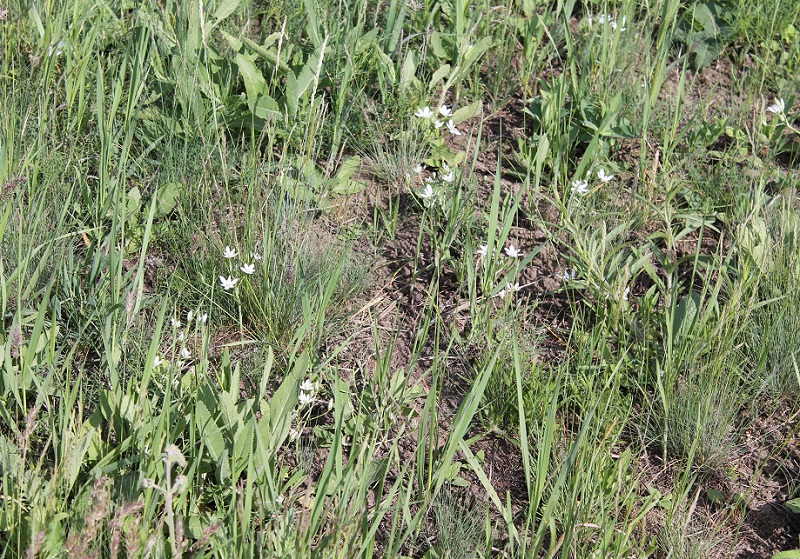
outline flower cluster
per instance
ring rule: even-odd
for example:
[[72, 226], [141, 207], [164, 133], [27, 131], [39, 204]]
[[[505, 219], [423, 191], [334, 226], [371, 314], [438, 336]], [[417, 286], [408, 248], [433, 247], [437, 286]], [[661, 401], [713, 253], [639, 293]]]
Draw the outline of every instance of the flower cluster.
[[[452, 118], [453, 112], [448, 106], [443, 104], [438, 108], [438, 113], [441, 117], [449, 119], [446, 122], [437, 118], [434, 121], [434, 125], [436, 129], [440, 129], [445, 126], [452, 136], [458, 136], [462, 134], [455, 125]], [[436, 118], [436, 113], [432, 110], [430, 106], [426, 106], [417, 109], [414, 115], [419, 118], [428, 120]]]
[[[442, 162], [441, 167], [441, 174], [433, 173], [424, 179], [424, 187], [416, 193], [423, 201], [427, 207], [432, 207], [437, 200], [440, 191], [433, 186], [439, 181], [445, 184], [452, 184], [455, 180], [455, 172], [446, 162]], [[424, 170], [423, 164], [418, 164], [413, 169], [416, 174], [422, 174]]]
[[316, 400], [316, 396], [317, 388], [314, 383], [312, 383], [310, 379], [306, 379], [300, 384], [299, 402], [302, 407], [313, 404]]
[[509, 282], [510, 283], [506, 283], [505, 287], [496, 293], [494, 297], [498, 298], [503, 299], [508, 295], [512, 295], [517, 292], [521, 290], [521, 285], [517, 282], [513, 284]]
[[[206, 324], [208, 320], [208, 313], [195, 312], [190, 310], [185, 314], [185, 326], [187, 330], [181, 330], [184, 326], [180, 318], [170, 317], [170, 324], [172, 328], [179, 331], [175, 339], [182, 345], [179, 353], [181, 360], [190, 360], [193, 354], [185, 344], [186, 340], [186, 332], [194, 320], [196, 325], [202, 326]], [[157, 354], [153, 358], [152, 369], [158, 369], [162, 367], [169, 367], [170, 363], [163, 357]], [[181, 365], [180, 359], [178, 364]]]
[[[227, 291], [233, 289], [240, 280], [241, 278], [232, 276], [230, 273], [227, 277], [220, 275], [219, 278], [223, 290]], [[246, 275], [251, 275], [255, 273], [255, 265], [249, 261], [239, 266], [239, 270]], [[239, 255], [237, 251], [226, 245], [223, 253], [223, 257], [228, 260], [232, 260]], [[250, 255], [253, 261], [258, 261], [262, 259], [261, 255], [254, 252]]]
[[[612, 29], [616, 31], [619, 27], [619, 31], [622, 32], [626, 31], [626, 18], [624, 15], [619, 25], [618, 24], [616, 19], [610, 14], [600, 14], [597, 18], [597, 22], [602, 25], [609, 25]], [[590, 26], [594, 22], [592, 17], [587, 18]]]
[[[588, 180], [576, 179], [572, 182], [572, 186], [571, 190], [573, 194], [578, 194], [582, 195], [590, 193]], [[614, 179], [614, 175], [606, 174], [605, 170], [602, 167], [597, 173], [597, 177], [604, 185]]]

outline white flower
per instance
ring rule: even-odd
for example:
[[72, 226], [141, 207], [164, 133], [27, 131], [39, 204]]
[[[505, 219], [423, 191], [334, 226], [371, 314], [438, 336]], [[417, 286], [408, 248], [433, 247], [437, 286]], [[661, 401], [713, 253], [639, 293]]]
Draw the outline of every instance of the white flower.
[[185, 333], [181, 331], [177, 338], [179, 342], [182, 342], [185, 338]]
[[576, 279], [577, 275], [577, 270], [573, 268], [572, 268], [570, 274], [570, 270], [565, 270], [563, 275], [563, 279], [565, 283]]
[[454, 172], [454, 171], [450, 170], [447, 174], [442, 176], [442, 180], [446, 182], [451, 183], [453, 182], [455, 177]]
[[506, 284], [506, 288], [505, 289], [507, 293], [517, 292], [521, 290], [520, 284], [518, 282], [513, 284], [509, 283]]
[[444, 122], [439, 120], [436, 120], [434, 123], [435, 128], [440, 129], [443, 125], [444, 127]]
[[447, 127], [450, 133], [455, 136], [461, 135], [461, 133], [456, 127], [454, 124], [452, 119], [450, 119], [447, 123]]
[[223, 289], [227, 291], [233, 288], [239, 280], [239, 278], [233, 278], [230, 276], [226, 277], [220, 276], [219, 278]]
[[275, 503], [279, 505], [283, 504], [285, 500], [285, 498], [283, 495], [279, 495], [275, 500]]
[[502, 299], [504, 299], [506, 295], [506, 291], [505, 289], [501, 289], [499, 292], [494, 295], [494, 297]]
[[153, 364], [153, 368], [157, 368], [164, 364], [165, 362], [161, 357], [157, 355], [154, 357]]
[[572, 182], [572, 193], [579, 194], [585, 194], [589, 192], [588, 186], [588, 182], [585, 180], [581, 180], [577, 179]]
[[486, 257], [488, 253], [488, 245], [484, 244], [482, 245], [481, 245], [477, 251], [477, 254], [481, 257]]
[[259, 253], [254, 251], [250, 253], [251, 258], [256, 261], [261, 261], [262, 259], [262, 255]]
[[327, 411], [331, 411], [333, 409], [334, 405], [334, 400], [332, 397], [328, 402], [327, 407]]
[[205, 313], [199, 317], [199, 321], [203, 324], [205, 324], [206, 323], [208, 318], [208, 314], [206, 313]]
[[782, 114], [785, 110], [785, 102], [783, 98], [779, 99], [776, 99], [774, 104], [767, 107], [767, 110], [775, 114]]
[[291, 428], [288, 435], [290, 440], [295, 440], [299, 438], [301, 433], [296, 429], [295, 428]]
[[422, 108], [418, 108], [416, 112], [414, 113], [416, 117], [428, 119], [433, 117], [434, 113], [428, 105]]
[[449, 172], [451, 168], [450, 167], [446, 161], [443, 161], [442, 164], [442, 170], [445, 172]]
[[254, 273], [255, 269], [254, 265], [250, 263], [241, 266], [240, 269], [243, 273], [250, 275]]
[[190, 359], [191, 357], [191, 353], [187, 348], [184, 348], [181, 350], [181, 354], [182, 358], [186, 359]]
[[301, 406], [305, 406], [313, 403], [314, 401], [314, 396], [311, 394], [304, 392], [300, 392], [299, 397], [299, 402]]
[[627, 301], [629, 297], [630, 291], [630, 286], [626, 287], [622, 296], [622, 300], [625, 301]]
[[613, 180], [614, 176], [615, 175], [608, 175], [606, 174], [604, 169], [601, 168], [598, 172], [597, 175], [600, 180], [604, 183], [608, 183], [609, 181]]
[[425, 188], [420, 192], [419, 196], [425, 200], [431, 200], [435, 196], [436, 192], [432, 187], [430, 183], [426, 183]]
[[505, 252], [508, 257], [515, 258], [521, 257], [523, 253], [516, 248], [513, 244], [512, 244], [507, 247], [506, 247], [504, 252]]
[[226, 245], [223, 253], [223, 257], [227, 259], [231, 259], [236, 257], [238, 254], [235, 250]]
[[170, 321], [171, 326], [175, 328], [179, 328], [181, 327], [181, 323], [180, 320], [176, 320], [175, 318], [171, 318]]
[[422, 173], [424, 169], [422, 165], [421, 164], [417, 164], [413, 169], [416, 174], [420, 174]]
[[607, 15], [605, 14], [600, 14], [598, 17], [598, 22], [602, 24], [604, 24], [607, 20], [606, 18], [608, 17], [610, 20], [610, 16], [605, 16]]
[[303, 391], [309, 392], [313, 392], [314, 388], [313, 384], [310, 379], [305, 379], [301, 384], [300, 386], [300, 390]]
[[192, 312], [191, 310], [187, 312], [186, 318], [187, 324], [190, 323], [194, 315], [193, 310]]
[[444, 104], [440, 106], [438, 110], [440, 114], [444, 117], [449, 117], [453, 115], [452, 110], [445, 105]]

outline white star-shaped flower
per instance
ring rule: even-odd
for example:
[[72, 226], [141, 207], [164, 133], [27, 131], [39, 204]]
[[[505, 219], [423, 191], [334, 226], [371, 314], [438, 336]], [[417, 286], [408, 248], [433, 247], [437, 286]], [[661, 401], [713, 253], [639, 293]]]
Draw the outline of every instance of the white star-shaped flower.
[[299, 397], [299, 402], [301, 406], [305, 406], [313, 403], [315, 399], [314, 396], [305, 392], [300, 392]]
[[782, 114], [785, 110], [785, 102], [783, 98], [779, 99], [776, 99], [774, 104], [767, 107], [767, 110], [775, 114]]
[[448, 106], [444, 104], [440, 106], [438, 110], [440, 114], [444, 117], [449, 117], [453, 114], [451, 109], [447, 107]]
[[206, 313], [205, 313], [199, 317], [199, 321], [203, 324], [205, 324], [206, 323], [208, 318], [208, 314]]
[[255, 269], [254, 264], [248, 263], [241, 266], [240, 269], [243, 273], [250, 275], [254, 273]]
[[434, 116], [434, 113], [428, 105], [422, 108], [418, 108], [416, 112], [414, 113], [416, 117], [428, 119]]
[[488, 245], [484, 244], [482, 245], [481, 245], [477, 251], [477, 254], [481, 257], [486, 257], [488, 253]]
[[512, 244], [507, 247], [506, 247], [504, 251], [508, 257], [512, 258], [516, 258], [521, 257], [523, 253], [516, 248], [513, 244]]
[[434, 123], [435, 128], [440, 129], [443, 125], [444, 127], [444, 122], [440, 120], [436, 120]]
[[455, 136], [461, 135], [461, 133], [456, 127], [454, 124], [452, 119], [450, 119], [447, 123], [447, 127], [450, 133]]
[[235, 287], [236, 284], [239, 280], [239, 278], [233, 278], [230, 276], [226, 277], [220, 276], [219, 278], [223, 289], [227, 291]]
[[160, 356], [156, 355], [154, 358], [153, 363], [153, 368], [157, 368], [164, 364], [165, 362]]
[[426, 200], [430, 200], [435, 196], [436, 192], [432, 187], [430, 183], [426, 183], [425, 188], [419, 193], [420, 197]]
[[187, 348], [184, 348], [181, 350], [181, 354], [182, 358], [186, 359], [190, 359], [191, 357], [191, 353]]
[[442, 176], [442, 180], [446, 182], [451, 183], [453, 182], [455, 178], [454, 171], [450, 170], [447, 174]]
[[585, 194], [589, 192], [588, 186], [588, 182], [585, 180], [581, 180], [577, 179], [572, 182], [572, 187], [571, 192], [577, 194]]
[[604, 183], [608, 183], [610, 181], [614, 179], [614, 175], [607, 175], [604, 169], [601, 168], [598, 172], [597, 175], [600, 180]]
[[506, 288], [505, 289], [508, 293], [517, 292], [521, 290], [520, 284], [518, 282], [513, 284], [509, 283], [506, 284]]
[[250, 253], [251, 257], [256, 261], [261, 261], [262, 259], [262, 255], [259, 253], [254, 251]]
[[421, 174], [424, 170], [423, 166], [421, 164], [417, 164], [414, 168], [413, 171], [417, 174]]
[[303, 391], [309, 392], [313, 392], [314, 388], [314, 386], [310, 379], [306, 379], [302, 382], [300, 386], [300, 390]]
[[501, 289], [501, 290], [497, 292], [494, 296], [494, 297], [502, 299], [504, 299], [506, 295], [507, 294], [505, 289]]
[[231, 259], [236, 257], [238, 254], [235, 250], [230, 247], [226, 245], [223, 253], [223, 257], [227, 259]]
[[629, 296], [630, 292], [630, 286], [626, 287], [623, 293], [622, 298], [623, 301], [628, 301]]
[[174, 318], [170, 318], [170, 323], [172, 327], [176, 328], [180, 328], [182, 326], [181, 321]]

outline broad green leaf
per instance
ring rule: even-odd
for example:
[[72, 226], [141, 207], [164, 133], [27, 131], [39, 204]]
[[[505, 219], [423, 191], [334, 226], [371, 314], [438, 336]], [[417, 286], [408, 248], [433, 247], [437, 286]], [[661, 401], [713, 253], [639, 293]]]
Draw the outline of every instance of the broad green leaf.
[[478, 100], [470, 104], [460, 108], [452, 115], [453, 124], [457, 124], [480, 115], [482, 108], [482, 102]]
[[783, 505], [792, 512], [800, 515], [800, 498], [796, 498], [788, 501]]
[[400, 82], [400, 87], [402, 91], [406, 91], [415, 78], [416, 68], [416, 61], [415, 63], [413, 52], [409, 51], [406, 56], [401, 69]]
[[258, 97], [263, 94], [266, 88], [266, 81], [261, 72], [252, 60], [238, 53], [234, 58], [245, 85], [248, 105], [252, 110]]
[[178, 203], [181, 188], [181, 184], [176, 182], [170, 182], [158, 188], [156, 193], [157, 199], [154, 217], [159, 218], [164, 217], [174, 210]]
[[291, 428], [293, 413], [298, 397], [300, 380], [306, 373], [310, 365], [310, 360], [307, 353], [303, 353], [297, 360], [293, 369], [284, 379], [270, 401], [270, 423], [272, 430], [270, 445], [271, 455], [283, 444]]
[[432, 87], [440, 81], [441, 81], [450, 74], [451, 68], [450, 64], [443, 64], [434, 73], [431, 79], [430, 83], [430, 87]]
[[223, 0], [218, 6], [213, 16], [214, 22], [211, 26], [212, 29], [236, 11], [239, 7], [241, 0]]

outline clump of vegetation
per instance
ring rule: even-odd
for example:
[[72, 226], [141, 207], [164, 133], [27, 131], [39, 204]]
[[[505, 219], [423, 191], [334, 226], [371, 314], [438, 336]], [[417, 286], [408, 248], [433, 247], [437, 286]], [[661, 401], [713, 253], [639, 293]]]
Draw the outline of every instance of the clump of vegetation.
[[0, 557], [618, 557], [797, 557], [797, 396], [800, 391], [800, 211], [798, 203], [800, 6], [787, 1], [522, 2], [499, 6], [484, 0], [288, 2], [234, 0], [125, 3], [114, 0], [11, 0], [0, 15]]

